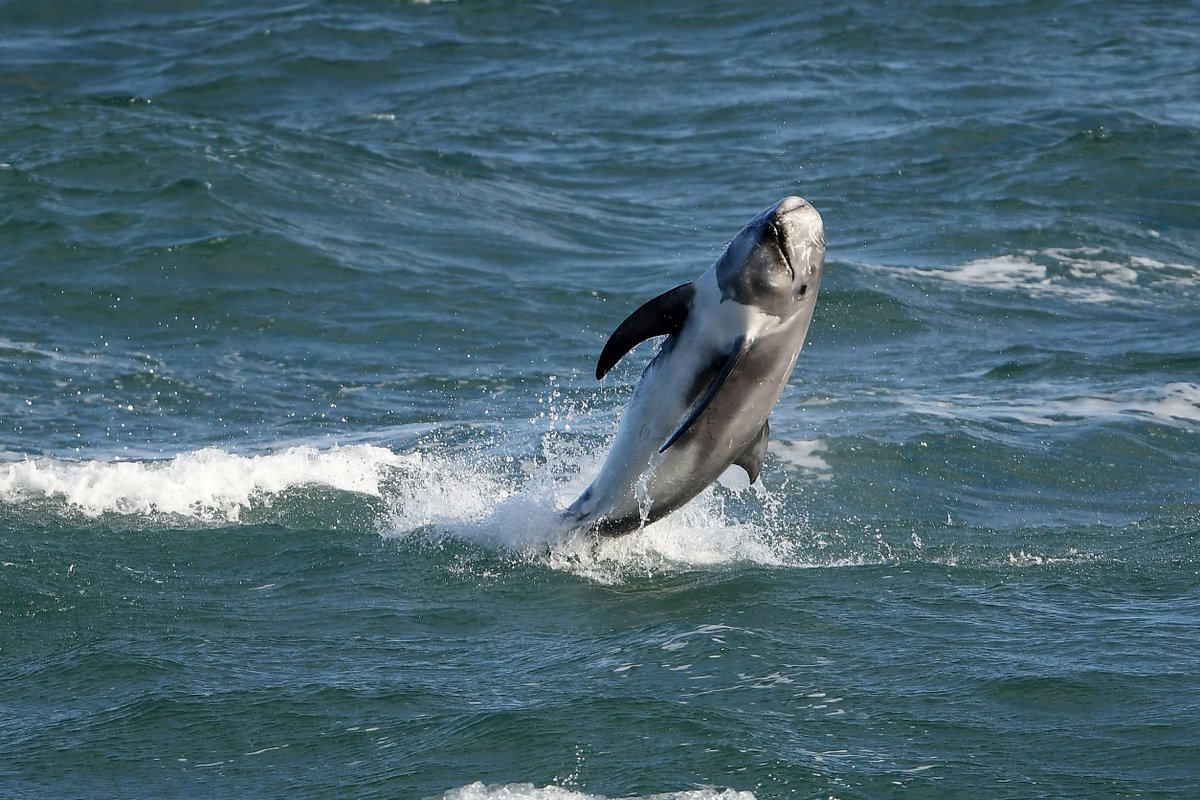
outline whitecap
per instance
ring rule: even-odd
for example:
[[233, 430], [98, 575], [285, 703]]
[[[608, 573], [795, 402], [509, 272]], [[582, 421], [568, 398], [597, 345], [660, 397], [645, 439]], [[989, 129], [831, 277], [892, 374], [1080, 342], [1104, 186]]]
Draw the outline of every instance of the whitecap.
[[[369, 515], [384, 539], [465, 542], [603, 584], [619, 583], [634, 576], [739, 563], [779, 566], [788, 564], [795, 544], [774, 534], [762, 521], [741, 521], [729, 512], [727, 502], [758, 502], [768, 512], [771, 499], [759, 486], [713, 487], [667, 518], [627, 536], [599, 539], [566, 529], [561, 512], [599, 467], [597, 451], [580, 452], [577, 440], [548, 439], [541, 457], [485, 455], [470, 448], [426, 447], [400, 452], [375, 444], [336, 445], [324, 448], [300, 444], [261, 454], [245, 455], [210, 447], [162, 459], [124, 460], [29, 458], [0, 463], [0, 502], [11, 504], [57, 502], [73, 513], [96, 517], [107, 514], [141, 516], [151, 524], [244, 524], [288, 518], [289, 493], [301, 487], [315, 487], [374, 499]], [[337, 502], [336, 498], [317, 499], [318, 503]]]
[[1043, 386], [1036, 396], [1028, 398], [993, 398], [963, 393], [938, 398], [917, 396], [909, 393], [897, 395], [897, 401], [913, 412], [934, 417], [988, 421], [1010, 419], [1031, 426], [1054, 426], [1078, 424], [1085, 421], [1133, 419], [1149, 420], [1159, 424], [1193, 430], [1200, 426], [1200, 384], [1173, 382], [1159, 386], [1094, 393], [1071, 392], [1068, 387]]
[[866, 268], [885, 272], [892, 277], [920, 281], [938, 281], [965, 287], [1020, 294], [1037, 299], [1049, 297], [1090, 304], [1125, 303], [1135, 305], [1156, 302], [1165, 296], [1188, 296], [1200, 288], [1200, 267], [1183, 263], [1171, 263], [1136, 254], [1111, 254], [1094, 247], [1080, 247], [1022, 251], [991, 256], [948, 267], [886, 267], [869, 264]]
[[388, 473], [403, 464], [418, 460], [418, 456], [397, 454], [385, 448], [368, 444], [323, 449], [299, 446], [261, 455], [239, 455], [212, 447], [184, 453], [168, 459], [139, 461], [69, 460], [46, 457], [24, 459], [0, 467], [0, 500], [11, 503], [32, 499], [60, 500], [77, 512], [93, 517], [108, 513], [143, 515], [171, 515], [214, 523], [238, 523], [248, 507], [298, 486], [317, 485], [343, 491], [381, 497]]

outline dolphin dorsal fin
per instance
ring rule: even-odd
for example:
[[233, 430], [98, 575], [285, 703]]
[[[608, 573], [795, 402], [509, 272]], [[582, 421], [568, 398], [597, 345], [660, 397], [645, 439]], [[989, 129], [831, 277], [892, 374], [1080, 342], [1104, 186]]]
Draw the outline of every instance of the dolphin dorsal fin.
[[762, 427], [743, 453], [733, 463], [746, 471], [751, 484], [757, 482], [766, 455], [769, 437], [769, 421], [765, 420]]
[[662, 446], [658, 452], [664, 452], [674, 444], [693, 425], [710, 403], [729, 377], [746, 350], [746, 336], [740, 336], [733, 342], [730, 352], [726, 355], [720, 371], [716, 375], [706, 392], [694, 405], [686, 417]]
[[675, 334], [680, 330], [687, 317], [688, 309], [695, 292], [695, 286], [690, 282], [674, 288], [648, 301], [628, 316], [614, 331], [601, 352], [596, 369], [596, 378], [600, 379], [626, 354], [638, 344], [652, 337]]

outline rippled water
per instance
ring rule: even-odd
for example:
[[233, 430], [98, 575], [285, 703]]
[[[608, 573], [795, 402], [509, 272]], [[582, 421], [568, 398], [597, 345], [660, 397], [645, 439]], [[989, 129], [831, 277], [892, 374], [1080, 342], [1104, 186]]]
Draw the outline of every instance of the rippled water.
[[[0, 3], [0, 792], [6, 797], [300, 797], [565, 798], [1192, 797], [1200, 780], [1200, 644], [1200, 236], [1200, 11], [1194, 3], [838, 3], [795, 8], [741, 4], [304, 3], [100, 4], [81, 7]], [[775, 412], [763, 482], [751, 487], [738, 469], [679, 513], [632, 536], [596, 544], [557, 536], [552, 520], [594, 476], [651, 346], [641, 346], [600, 385], [591, 376], [607, 334], [641, 302], [702, 272], [749, 217], [788, 193], [807, 197], [826, 220], [828, 255], [816, 316], [796, 373]]]

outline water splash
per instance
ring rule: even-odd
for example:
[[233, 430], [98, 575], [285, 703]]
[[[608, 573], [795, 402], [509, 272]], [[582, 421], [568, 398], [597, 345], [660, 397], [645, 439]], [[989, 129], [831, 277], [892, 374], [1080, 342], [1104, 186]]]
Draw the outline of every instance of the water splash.
[[[540, 439], [540, 453], [519, 455], [511, 441], [490, 452], [474, 445], [429, 443], [400, 452], [377, 445], [294, 446], [253, 456], [207, 448], [159, 460], [69, 460], [45, 457], [0, 464], [0, 504], [95, 518], [110, 515], [137, 518], [137, 526], [208, 526], [338, 519], [338, 506], [361, 506], [364, 498], [371, 501], [366, 516], [386, 540], [440, 542], [453, 540], [504, 553], [522, 563], [541, 565], [609, 585], [631, 576], [736, 563], [777, 566], [789, 564], [792, 542], [772, 533], [775, 497], [727, 478], [672, 516], [631, 535], [603, 540], [566, 530], [560, 513], [599, 468], [598, 451], [583, 440], [547, 430]], [[296, 505], [307, 503], [322, 507], [311, 513], [297, 513]], [[768, 516], [746, 521], [748, 507], [755, 507]]]
[[382, 533], [389, 538], [451, 538], [520, 554], [526, 562], [538, 563], [601, 583], [621, 582], [626, 576], [743, 562], [780, 567], [788, 563], [791, 544], [771, 535], [769, 525], [738, 520], [726, 509], [729, 498], [749, 503], [758, 491], [745, 486], [741, 491], [712, 487], [679, 511], [640, 531], [625, 536], [599, 539], [567, 529], [561, 521], [561, 512], [599, 466], [594, 457], [574, 452], [554, 451], [543, 462], [530, 467], [519, 478], [505, 477], [478, 460], [454, 454], [428, 456], [406, 466]]

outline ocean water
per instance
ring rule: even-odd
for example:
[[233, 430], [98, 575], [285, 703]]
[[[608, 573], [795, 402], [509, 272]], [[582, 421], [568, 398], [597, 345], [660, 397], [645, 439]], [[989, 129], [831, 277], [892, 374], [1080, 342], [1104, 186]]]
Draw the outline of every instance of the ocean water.
[[[0, 796], [7, 798], [439, 798], [443, 800], [875, 798], [1198, 798], [1200, 785], [1200, 7], [1194, 2], [513, 3], [381, 1], [0, 3]], [[789, 193], [810, 199], [826, 220], [828, 255], [816, 316], [796, 373], [772, 417], [773, 439], [760, 485], [735, 470], [681, 512], [631, 536], [595, 544], [554, 535], [552, 519], [595, 474], [652, 345], [641, 345], [600, 385], [591, 374], [606, 336], [640, 302], [701, 273], [751, 215]]]

